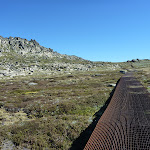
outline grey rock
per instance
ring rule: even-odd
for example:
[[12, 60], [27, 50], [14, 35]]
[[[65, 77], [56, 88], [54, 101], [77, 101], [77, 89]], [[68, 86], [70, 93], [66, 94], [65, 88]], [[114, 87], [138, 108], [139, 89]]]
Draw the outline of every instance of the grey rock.
[[108, 87], [115, 87], [117, 85], [113, 83], [110, 84], [108, 84]]
[[132, 59], [132, 62], [137, 62], [137, 60], [136, 59]]
[[[36, 41], [32, 39], [30, 40], [25, 39], [18, 37], [13, 37], [5, 38], [1, 36], [0, 37], [0, 57], [4, 57], [0, 63], [0, 68], [1, 66], [0, 72], [4, 73], [0, 75], [1, 79], [5, 76], [10, 77], [10, 78], [16, 76], [22, 76], [36, 74], [40, 73], [47, 74], [53, 74], [65, 72], [69, 72], [76, 71], [76, 72], [81, 71], [85, 71], [94, 70], [97, 68], [95, 67], [100, 67], [112, 69], [119, 68], [119, 67], [114, 64], [102, 62], [100, 63], [95, 62], [95, 63], [81, 58], [73, 55], [71, 56], [63, 54], [60, 54], [54, 51], [50, 48], [46, 48], [42, 46]], [[100, 75], [96, 75], [94, 76], [98, 76]]]
[[33, 85], [37, 85], [38, 83], [31, 82], [27, 84], [31, 86]]
[[102, 74], [96, 74], [94, 75], [90, 76], [92, 77], [98, 77], [104, 75]]
[[12, 141], [8, 140], [4, 140], [3, 142], [2, 140], [2, 146], [1, 150], [14, 150], [15, 146]]

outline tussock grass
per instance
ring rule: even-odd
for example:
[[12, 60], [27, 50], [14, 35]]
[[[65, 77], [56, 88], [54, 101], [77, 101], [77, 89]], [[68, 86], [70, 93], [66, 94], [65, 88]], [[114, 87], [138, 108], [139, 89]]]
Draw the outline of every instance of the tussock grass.
[[[113, 87], [106, 86], [111, 83], [116, 83], [122, 75], [119, 71], [105, 71], [102, 70], [98, 71], [75, 72], [70, 75], [64, 74], [57, 76], [37, 76], [23, 77], [6, 80], [1, 81], [0, 89], [1, 93], [0, 98], [0, 105], [7, 112], [9, 116], [19, 113], [22, 109], [24, 114], [26, 114], [27, 120], [22, 116], [16, 116], [21, 119], [9, 124], [9, 127], [1, 124], [0, 127], [0, 133], [1, 137], [6, 138], [12, 141], [16, 146], [21, 147], [26, 147], [30, 149], [61, 149], [65, 150], [70, 148], [73, 141], [78, 138], [82, 131], [86, 129], [89, 125], [94, 117], [94, 115], [104, 104], [109, 97], [110, 91], [111, 93]], [[29, 85], [30, 81], [38, 84], [36, 85]], [[2, 120], [4, 123], [6, 119], [2, 118]]]

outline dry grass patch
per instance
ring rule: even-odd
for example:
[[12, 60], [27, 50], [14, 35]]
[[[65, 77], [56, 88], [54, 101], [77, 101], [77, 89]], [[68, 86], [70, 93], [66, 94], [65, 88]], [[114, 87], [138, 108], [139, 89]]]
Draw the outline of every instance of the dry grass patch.
[[[26, 147], [30, 149], [61, 149], [65, 150], [70, 148], [72, 143], [91, 122], [94, 115], [104, 104], [109, 97], [113, 87], [106, 86], [111, 83], [116, 83], [122, 74], [119, 73], [119, 71], [95, 71], [87, 72], [81, 72], [75, 73], [71, 75], [51, 76], [45, 76], [43, 77], [35, 76], [24, 78], [3, 81], [0, 90], [2, 94], [0, 96], [0, 106], [4, 108], [9, 117], [10, 116], [17, 113], [21, 109], [29, 121], [24, 120], [16, 122], [11, 125], [9, 125], [9, 129], [4, 126], [0, 130], [1, 135], [6, 138], [10, 140], [17, 146]], [[20, 117], [16, 115], [18, 118]]]

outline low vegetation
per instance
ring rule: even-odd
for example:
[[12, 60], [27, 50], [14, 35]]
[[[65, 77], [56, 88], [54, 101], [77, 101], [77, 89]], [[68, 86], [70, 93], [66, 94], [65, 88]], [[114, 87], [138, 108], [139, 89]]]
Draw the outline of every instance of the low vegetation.
[[42, 77], [38, 76], [22, 77], [16, 77], [12, 79], [5, 80], [1, 80], [0, 89], [1, 93], [0, 98], [0, 115], [0, 119], [1, 129], [0, 127], [1, 142], [2, 144], [3, 139], [7, 139], [13, 142], [16, 147], [25, 147], [29, 149], [69, 149], [71, 146], [73, 141], [80, 136], [81, 132], [85, 130], [92, 122], [95, 113], [102, 107], [109, 97], [110, 92], [112, 91], [113, 87], [108, 86], [109, 84], [116, 83], [122, 74], [118, 71], [104, 71], [99, 71], [76, 72], [69, 75], [49, 76]]
[[[111, 70], [98, 68], [93, 71], [77, 71], [70, 74], [48, 75], [44, 76], [40, 74], [36, 76], [15, 77], [10, 79], [4, 79], [0, 81], [0, 93], [1, 91], [0, 100], [0, 135], [1, 139], [0, 143], [2, 147], [6, 139], [12, 142], [14, 147], [20, 149], [24, 148], [33, 149], [61, 149], [66, 150], [72, 147], [72, 144], [80, 135], [92, 122], [95, 116], [95, 113], [99, 111], [104, 105], [110, 96], [110, 94], [114, 87], [110, 86], [116, 83], [122, 75], [119, 70]], [[146, 60], [146, 65], [138, 68], [136, 63], [136, 66], [133, 70], [135, 75], [148, 90], [150, 89], [150, 80], [149, 68]], [[127, 63], [125, 64], [121, 63], [118, 65], [126, 67], [126, 70], [130, 70], [130, 64], [127, 68]]]
[[138, 59], [120, 63], [102, 62], [93, 62], [74, 56], [63, 55], [53, 51], [52, 49], [41, 46], [34, 40], [29, 41], [18, 37], [12, 38], [13, 37], [6, 38], [0, 37], [0, 105], [0, 149], [23, 149], [50, 150], [48, 149], [55, 150], [67, 150], [71, 148], [73, 149], [74, 144], [92, 124], [96, 122], [95, 118], [97, 114], [101, 116], [103, 112], [100, 109], [104, 111], [108, 104], [108, 100], [115, 85], [121, 76], [128, 71], [133, 71], [135, 75], [150, 92], [150, 60], [140, 60]]

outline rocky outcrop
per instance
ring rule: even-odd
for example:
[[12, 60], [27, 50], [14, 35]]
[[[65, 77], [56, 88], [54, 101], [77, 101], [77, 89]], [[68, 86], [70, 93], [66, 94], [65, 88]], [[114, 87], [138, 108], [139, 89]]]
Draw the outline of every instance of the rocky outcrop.
[[61, 54], [58, 53], [53, 51], [54, 50], [50, 48], [46, 48], [40, 45], [37, 41], [33, 40], [28, 41], [27, 39], [23, 39], [19, 37], [14, 37], [4, 38], [0, 35], [0, 77], [11, 77], [21, 75], [29, 75], [42, 73], [47, 74], [53, 74], [61, 72], [81, 71], [85, 71], [93, 69], [96, 67], [102, 67], [110, 69], [114, 70], [119, 67], [117, 64], [105, 63], [103, 62], [99, 63], [95, 63], [81, 58], [76, 56], [72, 56]]
[[12, 38], [14, 37], [4, 38], [1, 36], [0, 37], [0, 44], [1, 52], [9, 52], [16, 51], [19, 55], [19, 53], [23, 55], [30, 53], [31, 54], [35, 53], [48, 52], [53, 52], [53, 50], [49, 48], [45, 48], [45, 47], [39, 45], [39, 43], [34, 40], [31, 39], [29, 42], [27, 39], [23, 39], [18, 37]]
[[50, 48], [46, 48], [42, 46], [36, 41], [31, 39], [29, 42], [27, 39], [23, 39], [19, 37], [15, 37], [3, 38], [1, 35], [0, 37], [0, 50], [1, 56], [3, 52], [5, 52], [16, 53], [21, 55], [25, 57], [30, 56], [28, 55], [36, 57], [38, 56], [42, 57], [41, 56], [45, 59], [52, 58], [62, 58], [70, 60], [76, 60], [87, 61], [79, 57], [75, 56], [71, 56], [60, 54], [56, 52], [52, 51], [54, 50]]
[[139, 59], [133, 59], [131, 60], [126, 61], [128, 62], [139, 62], [141, 60]]

